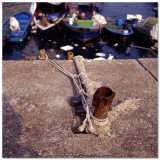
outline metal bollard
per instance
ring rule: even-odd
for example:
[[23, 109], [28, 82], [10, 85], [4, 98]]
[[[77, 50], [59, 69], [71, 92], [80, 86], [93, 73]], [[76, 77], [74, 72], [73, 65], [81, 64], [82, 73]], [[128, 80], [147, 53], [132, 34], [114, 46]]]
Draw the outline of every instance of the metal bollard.
[[40, 52], [40, 57], [43, 61], [46, 57], [46, 54], [45, 49], [41, 49]]
[[113, 92], [110, 88], [106, 87], [101, 87], [97, 89], [93, 96], [92, 105], [93, 106], [95, 107], [94, 114], [93, 114], [96, 118], [100, 119], [104, 119], [107, 118], [107, 115], [110, 109], [112, 102], [112, 101], [115, 96], [115, 92]]
[[73, 52], [68, 52], [68, 60], [73, 60]]

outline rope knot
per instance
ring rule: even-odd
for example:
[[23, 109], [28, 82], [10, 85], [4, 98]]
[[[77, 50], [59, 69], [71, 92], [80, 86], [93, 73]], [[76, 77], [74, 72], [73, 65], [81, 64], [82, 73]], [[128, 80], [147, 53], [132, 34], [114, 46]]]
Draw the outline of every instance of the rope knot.
[[74, 78], [78, 78], [78, 75], [76, 74], [71, 74], [71, 77]]

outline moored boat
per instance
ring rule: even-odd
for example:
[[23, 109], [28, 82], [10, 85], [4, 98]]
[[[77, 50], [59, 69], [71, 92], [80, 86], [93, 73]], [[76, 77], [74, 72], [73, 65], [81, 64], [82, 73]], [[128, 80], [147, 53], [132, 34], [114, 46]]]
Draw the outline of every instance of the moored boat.
[[138, 23], [133, 23], [133, 20], [127, 20], [131, 23], [133, 31], [134, 31], [135, 35], [135, 41], [136, 41], [142, 45], [143, 45], [153, 48], [151, 47], [158, 43], [159, 34], [158, 33], [158, 18], [154, 17], [147, 17], [149, 18], [142, 19], [139, 21], [136, 22]]
[[36, 27], [37, 26], [43, 33], [48, 33], [53, 30], [54, 30], [57, 25], [65, 18], [65, 3], [59, 2], [48, 2], [44, 3], [37, 2], [33, 2], [31, 5], [30, 10], [33, 15], [33, 19]]
[[25, 11], [21, 11], [23, 12], [19, 12], [10, 16], [4, 23], [3, 26], [3, 28], [8, 28], [9, 30], [10, 26], [10, 17], [15, 17], [18, 22], [19, 22], [20, 30], [11, 31], [10, 29], [10, 35], [7, 39], [7, 41], [12, 42], [18, 43], [22, 43], [26, 37], [30, 29], [30, 24], [32, 19], [32, 15], [29, 12]]
[[70, 14], [66, 16], [65, 25], [67, 28], [70, 36], [74, 38], [80, 40], [78, 41], [84, 42], [84, 43], [89, 41], [98, 37], [99, 34], [103, 27], [103, 25], [99, 24], [95, 25], [94, 19], [93, 18], [93, 14], [96, 12], [94, 11], [99, 9], [95, 8], [96, 7], [92, 4], [85, 3], [81, 4], [75, 3], [74, 4], [72, 3], [74, 7], [70, 7], [71, 11], [72, 10]]
[[118, 24], [118, 21], [107, 21], [106, 27], [105, 25], [103, 32], [104, 30], [103, 34], [105, 38], [106, 37], [111, 38], [111, 39], [121, 43], [126, 43], [127, 41], [131, 36], [131, 34], [132, 36], [134, 32], [133, 32], [132, 28], [126, 25], [123, 25], [123, 23], [119, 24], [121, 23]]
[[147, 17], [149, 18], [142, 19], [139, 23], [135, 24], [134, 23], [132, 27], [136, 34], [140, 36], [143, 39], [149, 40], [150, 38], [150, 40], [153, 39], [157, 41], [158, 41], [158, 18], [152, 17]]

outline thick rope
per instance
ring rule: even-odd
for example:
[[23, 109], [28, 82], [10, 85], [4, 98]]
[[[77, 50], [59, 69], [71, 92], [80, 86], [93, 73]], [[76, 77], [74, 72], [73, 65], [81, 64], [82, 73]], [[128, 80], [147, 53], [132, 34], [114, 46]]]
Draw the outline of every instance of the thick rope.
[[[81, 126], [78, 127], [80, 128], [78, 128], [80, 132], [83, 132], [86, 128], [86, 131], [90, 131], [88, 132], [93, 133], [95, 132], [94, 126], [93, 128], [92, 121], [95, 125], [100, 126], [102, 126], [106, 124], [108, 121], [107, 117], [106, 119], [97, 119], [97, 118], [93, 116], [92, 111], [91, 113], [90, 108], [93, 106], [89, 106], [89, 105], [85, 97], [86, 96], [88, 96], [84, 90], [81, 83], [80, 76], [80, 75], [84, 74], [87, 78], [87, 75], [86, 74], [82, 72], [78, 75], [76, 74], [72, 74], [69, 72], [64, 68], [55, 60], [51, 61], [48, 57], [46, 53], [46, 57], [45, 60], [60, 71], [73, 80], [74, 83], [77, 89], [80, 96], [81, 96], [82, 100], [83, 107], [86, 113], [86, 117]], [[40, 56], [39, 59], [41, 59]]]

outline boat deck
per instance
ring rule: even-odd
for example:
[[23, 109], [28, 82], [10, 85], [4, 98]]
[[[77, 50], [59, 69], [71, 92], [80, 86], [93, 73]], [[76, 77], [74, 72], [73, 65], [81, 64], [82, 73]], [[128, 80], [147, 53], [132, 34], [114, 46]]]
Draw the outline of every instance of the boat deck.
[[116, 25], [116, 22], [107, 22], [106, 27], [112, 31], [119, 32], [123, 32], [125, 30], [121, 27], [123, 26], [120, 26]]

